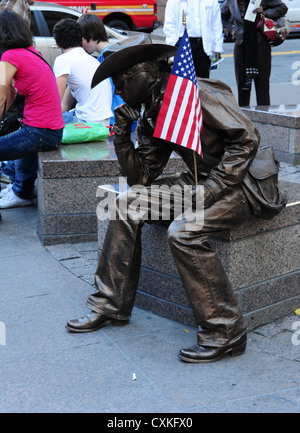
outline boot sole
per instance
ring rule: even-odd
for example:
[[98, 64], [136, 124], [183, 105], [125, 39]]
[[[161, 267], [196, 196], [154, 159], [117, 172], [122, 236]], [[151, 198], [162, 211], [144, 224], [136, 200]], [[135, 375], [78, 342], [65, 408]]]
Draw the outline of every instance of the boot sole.
[[[94, 332], [100, 329], [106, 325], [107, 325], [109, 321], [105, 321], [105, 322], [93, 328], [81, 329], [74, 328], [67, 325], [65, 326], [68, 331], [75, 333], [85, 333]], [[129, 322], [129, 320], [124, 320], [124, 321], [112, 319], [110, 323], [113, 326], [123, 326], [128, 324]]]
[[178, 356], [182, 361], [192, 363], [208, 363], [215, 362], [219, 360], [227, 354], [232, 357], [243, 355], [245, 352], [247, 343], [244, 343], [240, 345], [232, 348], [229, 348], [223, 352], [218, 356], [214, 358], [202, 359], [191, 358], [185, 357], [179, 354]]

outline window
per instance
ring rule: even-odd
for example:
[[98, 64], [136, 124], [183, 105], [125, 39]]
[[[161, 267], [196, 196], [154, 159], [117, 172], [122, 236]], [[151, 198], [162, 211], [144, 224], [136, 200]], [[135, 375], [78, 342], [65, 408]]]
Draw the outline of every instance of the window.
[[40, 36], [40, 34], [37, 23], [35, 17], [34, 13], [35, 12], [31, 11], [31, 30], [34, 36]]
[[46, 22], [49, 29], [50, 35], [53, 36], [53, 28], [56, 23], [61, 20], [67, 18], [71, 18], [75, 20], [77, 20], [78, 16], [71, 14], [63, 12], [53, 11], [43, 11], [43, 14]]

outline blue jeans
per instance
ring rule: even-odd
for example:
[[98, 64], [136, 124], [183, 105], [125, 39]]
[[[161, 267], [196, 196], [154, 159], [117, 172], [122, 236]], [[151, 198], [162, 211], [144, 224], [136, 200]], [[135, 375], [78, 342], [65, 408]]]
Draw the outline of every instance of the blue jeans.
[[47, 151], [56, 150], [61, 143], [62, 134], [62, 130], [52, 130], [45, 128], [38, 128], [22, 124], [21, 128], [14, 132], [5, 136], [0, 137], [0, 161], [11, 160], [15, 160], [15, 181], [12, 188], [14, 193], [19, 197], [25, 199], [31, 199], [37, 171], [37, 153], [41, 151]]
[[[13, 182], [14, 182], [15, 174], [15, 165], [14, 161], [8, 161], [4, 163], [3, 162], [0, 164], [1, 168], [0, 171]], [[1, 165], [2, 163], [2, 167]]]

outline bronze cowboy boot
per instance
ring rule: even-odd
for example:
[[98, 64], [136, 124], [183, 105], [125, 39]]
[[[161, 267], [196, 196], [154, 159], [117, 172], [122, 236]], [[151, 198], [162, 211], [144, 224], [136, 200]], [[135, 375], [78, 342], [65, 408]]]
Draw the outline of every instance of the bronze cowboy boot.
[[199, 363], [214, 362], [220, 360], [223, 356], [227, 354], [231, 356], [238, 356], [243, 354], [246, 350], [247, 338], [246, 332], [244, 332], [239, 338], [223, 346], [217, 347], [204, 346], [196, 344], [190, 348], [186, 349], [181, 349], [179, 355], [180, 359], [185, 362], [195, 363]]
[[92, 311], [92, 312], [82, 318], [68, 321], [66, 327], [70, 332], [78, 333], [82, 333], [93, 332], [98, 330], [102, 327], [109, 321], [114, 326], [122, 326], [128, 324], [129, 320], [118, 320], [107, 317], [102, 314], [98, 313]]

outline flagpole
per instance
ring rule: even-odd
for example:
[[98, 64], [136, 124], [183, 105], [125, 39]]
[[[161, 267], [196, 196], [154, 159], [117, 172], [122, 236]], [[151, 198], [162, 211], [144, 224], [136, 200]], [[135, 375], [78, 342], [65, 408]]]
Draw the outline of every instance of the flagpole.
[[[196, 160], [196, 151], [193, 151], [194, 170], [195, 177], [195, 181], [196, 187], [198, 184], [197, 167]], [[186, 26], [186, 19], [185, 12], [186, 11], [182, 10], [182, 21], [184, 29], [185, 32]]]

